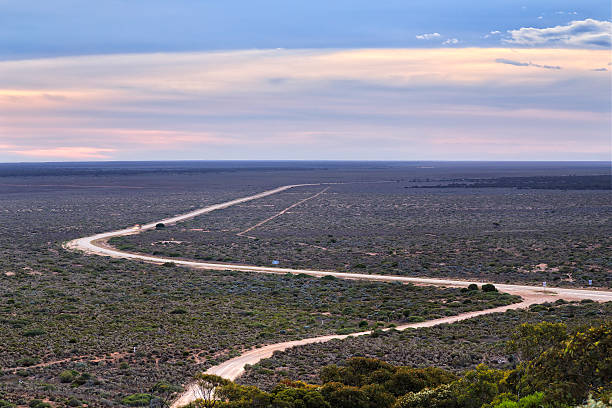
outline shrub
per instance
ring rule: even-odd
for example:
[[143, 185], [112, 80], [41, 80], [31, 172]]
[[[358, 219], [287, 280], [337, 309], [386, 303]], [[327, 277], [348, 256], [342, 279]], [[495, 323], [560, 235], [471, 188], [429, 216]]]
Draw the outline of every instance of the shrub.
[[38, 363], [38, 359], [31, 357], [25, 357], [23, 358], [16, 361], [18, 362], [16, 362], [18, 366], [27, 367], [33, 366], [34, 365]]
[[508, 343], [508, 349], [512, 352], [517, 353], [522, 360], [533, 360], [543, 353], [543, 352], [567, 338], [567, 328], [565, 324], [561, 323], [540, 322], [536, 324], [523, 324], [517, 327], [511, 336], [511, 340]]
[[148, 406], [154, 397], [153, 395], [140, 393], [138, 394], [133, 394], [126, 397], [122, 399], [122, 404], [135, 407]]
[[504, 376], [504, 371], [490, 369], [482, 363], [474, 370], [467, 372], [463, 378], [456, 382], [457, 401], [461, 407], [470, 408], [479, 408], [484, 404], [488, 403], [494, 399], [499, 393], [499, 384]]
[[78, 372], [74, 370], [65, 370], [61, 372], [59, 376], [60, 382], [65, 383], [69, 383], [73, 381], [78, 376]]
[[67, 401], [67, 405], [71, 407], [80, 407], [84, 404], [81, 401], [73, 397]]
[[155, 229], [157, 230], [161, 230], [165, 228], [167, 226], [163, 223], [158, 223], [157, 225], [156, 223]]
[[591, 393], [606, 389], [612, 381], [612, 327], [612, 323], [607, 322], [600, 326], [586, 329], [578, 332], [544, 352], [526, 366], [524, 375], [520, 378], [520, 387], [523, 392], [544, 391], [546, 402], [558, 402], [572, 405], [583, 401]]
[[24, 332], [21, 334], [25, 337], [33, 337], [43, 335], [45, 334], [45, 331], [41, 329], [32, 329]]
[[82, 374], [75, 378], [73, 382], [77, 385], [82, 385], [84, 384], [91, 379], [91, 375], [87, 373], [82, 373]]
[[496, 287], [492, 284], [486, 284], [482, 285], [482, 291], [485, 292], [497, 292], [497, 291]]
[[424, 407], [433, 408], [458, 408], [459, 406], [456, 401], [456, 396], [453, 391], [451, 385], [440, 385], [442, 386], [432, 389], [425, 389], [416, 393], [409, 393], [399, 398], [393, 408], [420, 408]]
[[471, 283], [473, 284], [470, 284], [467, 288], [467, 289], [472, 291], [476, 291], [478, 290], [478, 286], [479, 285]]
[[338, 383], [327, 383], [322, 387], [321, 392], [327, 402], [329, 402], [332, 407], [337, 408], [368, 408], [368, 402], [366, 396], [358, 387], [348, 386]]
[[515, 395], [506, 393], [498, 396], [489, 404], [483, 405], [483, 408], [539, 408], [544, 406], [544, 394], [540, 392], [531, 394], [517, 400], [517, 398]]
[[37, 399], [33, 399], [28, 405], [29, 407], [34, 408], [51, 408], [52, 406], [50, 404]]
[[390, 392], [396, 396], [400, 396], [410, 392], [417, 392], [427, 388], [434, 388], [440, 385], [452, 382], [458, 378], [448, 371], [434, 367], [429, 367], [421, 369], [402, 367], [397, 370], [385, 384], [385, 388]]

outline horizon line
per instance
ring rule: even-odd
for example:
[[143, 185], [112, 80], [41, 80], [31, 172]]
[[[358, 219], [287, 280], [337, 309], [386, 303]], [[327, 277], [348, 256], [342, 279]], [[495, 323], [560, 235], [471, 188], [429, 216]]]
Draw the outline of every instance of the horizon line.
[[164, 159], [162, 160], [101, 160], [79, 161], [18, 161], [0, 162], [0, 165], [11, 164], [53, 164], [108, 163], [152, 163], [213, 162], [217, 163], [222, 162], [278, 162], [282, 163], [299, 162], [303, 163], [308, 162], [334, 162], [357, 163], [416, 163], [420, 162], [439, 163], [608, 163], [612, 164], [612, 159], [608, 160], [555, 160], [551, 159], [533, 160], [477, 160], [469, 159], [447, 160], [425, 159], [411, 159], [407, 160], [381, 159]]

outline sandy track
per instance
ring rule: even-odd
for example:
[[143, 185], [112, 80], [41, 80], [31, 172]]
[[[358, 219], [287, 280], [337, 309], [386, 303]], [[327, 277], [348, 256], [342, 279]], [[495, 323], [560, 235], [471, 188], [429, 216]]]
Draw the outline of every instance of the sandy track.
[[[343, 335], [330, 335], [279, 343], [269, 345], [248, 351], [243, 354], [211, 368], [207, 370], [208, 374], [218, 375], [227, 379], [234, 380], [244, 372], [244, 368], [246, 364], [252, 365], [263, 359], [271, 357], [274, 352], [279, 351], [283, 351], [289, 348], [308, 344], [326, 342], [332, 340], [341, 340], [350, 337], [372, 334], [371, 330]], [[519, 303], [485, 310], [469, 312], [457, 315], [416, 323], [412, 323], [398, 326], [393, 329], [400, 331], [412, 328], [432, 327], [441, 324], [452, 323], [482, 315], [497, 312], [504, 312], [511, 309], [525, 308], [538, 302], [538, 298], [533, 298]], [[384, 329], [385, 332], [392, 329]]]
[[[247, 233], [271, 221], [276, 218], [281, 216], [286, 213], [290, 210], [302, 204], [319, 196], [331, 188], [327, 187], [319, 192], [311, 196], [297, 202], [287, 207], [279, 212], [268, 218], [248, 228], [247, 229], [236, 234], [238, 236], [243, 236]], [[246, 236], [249, 238], [256, 238], [251, 236]]]
[[[330, 276], [347, 279], [410, 283], [440, 286], [466, 287], [472, 283], [481, 284], [485, 282], [445, 279], [423, 278], [387, 275], [379, 275], [285, 268], [188, 261], [121, 251], [106, 244], [109, 238], [129, 235], [152, 229], [159, 223], [172, 224], [235, 205], [264, 197], [297, 187], [336, 184], [340, 183], [316, 183], [312, 184], [299, 184], [283, 186], [257, 194], [206, 207], [184, 214], [143, 225], [140, 229], [129, 228], [76, 239], [65, 243], [65, 249], [80, 250], [90, 254], [137, 260], [154, 263], [164, 263], [168, 262], [187, 267], [211, 270], [227, 270], [262, 273], [283, 274], [289, 273], [304, 274], [317, 277]], [[533, 304], [560, 299], [569, 300], [579, 300], [588, 299], [601, 302], [612, 301], [612, 291], [587, 289], [547, 288], [526, 285], [494, 284], [500, 291], [523, 297], [523, 302], [491, 309], [466, 313], [429, 321], [399, 326], [395, 330], [403, 330], [411, 328], [429, 327], [445, 323], [450, 323], [486, 314], [527, 307]], [[254, 364], [264, 358], [268, 358], [276, 351], [281, 351], [296, 346], [367, 334], [371, 332], [362, 332], [349, 335], [330, 335], [274, 344], [247, 351], [241, 355], [209, 369], [207, 373], [221, 376], [233, 380], [243, 373], [245, 364]], [[196, 385], [190, 383], [183, 394], [172, 404], [173, 408], [188, 404], [200, 395]]]

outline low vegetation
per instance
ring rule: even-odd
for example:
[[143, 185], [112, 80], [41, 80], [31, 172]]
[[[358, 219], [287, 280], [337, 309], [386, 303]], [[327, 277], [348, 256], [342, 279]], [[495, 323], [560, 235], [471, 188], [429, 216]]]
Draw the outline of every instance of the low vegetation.
[[512, 369], [504, 370], [493, 369], [482, 364], [458, 377], [451, 372], [436, 367], [418, 368], [397, 366], [372, 358], [351, 358], [341, 366], [326, 366], [320, 372], [320, 385], [285, 380], [269, 391], [264, 391], [252, 386], [239, 385], [211, 376], [200, 377], [206, 390], [216, 386], [215, 396], [219, 400], [205, 399], [194, 402], [190, 407], [204, 407], [335, 408], [532, 408], [568, 408], [594, 398], [605, 404], [612, 402], [612, 326], [609, 322], [598, 326], [588, 327], [568, 334], [562, 324], [556, 328], [563, 336], [554, 340], [545, 335], [550, 329], [548, 322], [525, 326], [512, 335], [513, 343], [509, 346], [519, 355], [530, 355], [532, 345], [544, 350], [537, 358], [522, 362]]
[[[278, 259], [280, 265], [373, 273], [472, 278], [496, 282], [542, 282], [570, 286], [610, 286], [610, 205], [606, 192], [591, 190], [520, 190], [506, 187], [414, 189], [408, 187], [461, 177], [480, 178], [484, 172], [499, 177], [520, 173], [591, 174], [610, 169], [587, 165], [538, 168], [466, 167], [440, 163], [429, 169], [417, 164], [326, 164], [139, 163], [0, 165], [0, 407], [122, 407], [143, 405], [164, 406], [192, 376], [253, 346], [323, 334], [375, 330], [374, 335], [282, 353], [249, 369], [243, 380], [262, 387], [257, 393], [270, 394], [278, 380], [303, 380], [320, 389], [318, 371], [331, 363], [340, 367], [351, 357], [362, 356], [416, 369], [436, 366], [461, 379], [483, 361], [495, 370], [510, 370], [517, 361], [500, 348], [516, 323], [558, 315], [572, 331], [577, 324], [597, 323], [610, 316], [608, 307], [595, 304], [545, 305], [527, 320], [520, 312], [489, 320], [404, 332], [381, 332], [380, 328], [508, 304], [517, 299], [495, 291], [446, 289], [313, 278], [297, 275], [280, 276], [188, 270], [171, 262], [155, 265], [85, 255], [64, 250], [63, 241], [157, 220], [286, 184], [320, 182], [360, 182], [333, 186], [323, 194], [242, 235], [237, 234], [298, 201], [322, 190], [323, 186], [297, 189], [174, 225], [167, 225], [114, 243], [137, 251], [159, 253], [167, 257], [266, 264]], [[301, 387], [290, 386], [284, 394], [301, 393]]]
[[[377, 332], [369, 336], [352, 337], [347, 339], [296, 347], [277, 353], [253, 366], [248, 366], [244, 375], [237, 380], [241, 384], [255, 385], [265, 390], [270, 390], [278, 383], [285, 380], [315, 383], [319, 381], [318, 373], [325, 365], [340, 365], [353, 356], [379, 359], [395, 365], [418, 367], [439, 367], [459, 375], [482, 364], [501, 370], [509, 369], [519, 363], [517, 354], [506, 346], [513, 331], [520, 330], [521, 324], [534, 324], [540, 322], [562, 325], [573, 330], [588, 324], [599, 324], [612, 320], [612, 303], [568, 303], [561, 301], [553, 304], [532, 305], [528, 310], [510, 310], [504, 313], [496, 313], [454, 323], [427, 328], [422, 328], [403, 331]], [[521, 345], [522, 350], [532, 349], [527, 359], [534, 358], [543, 351], [534, 345]]]
[[501, 293], [331, 279], [321, 279], [297, 275], [259, 275], [246, 273], [197, 271], [171, 266], [158, 266], [65, 253], [53, 264], [31, 262], [31, 269], [19, 270], [10, 275], [0, 274], [0, 331], [2, 335], [2, 351], [0, 355], [0, 382], [14, 401], [21, 395], [65, 401], [74, 398], [94, 406], [120, 406], [130, 394], [149, 394], [152, 386], [162, 380], [179, 386], [195, 373], [231, 357], [252, 346], [332, 333], [347, 333], [461, 313], [515, 302], [517, 298]]
[[335, 185], [315, 199], [307, 201], [245, 234], [241, 232], [322, 189], [318, 187], [303, 187], [207, 215], [160, 230], [114, 239], [110, 243], [122, 249], [169, 257], [244, 264], [269, 265], [276, 259], [284, 267], [367, 273], [433, 277], [453, 277], [497, 282], [580, 287], [589, 286], [612, 287], [611, 229], [612, 211], [608, 192], [599, 190], [556, 190], [493, 188], [471, 188], [405, 189], [409, 183]]

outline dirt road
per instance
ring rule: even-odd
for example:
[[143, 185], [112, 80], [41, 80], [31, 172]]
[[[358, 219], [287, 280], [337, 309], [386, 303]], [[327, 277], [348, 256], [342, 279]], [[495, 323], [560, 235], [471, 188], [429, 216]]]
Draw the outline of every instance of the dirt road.
[[[238, 204], [272, 195], [296, 187], [322, 185], [335, 183], [318, 183], [313, 184], [300, 184], [283, 186], [254, 195], [210, 206], [181, 215], [147, 224], [138, 229], [132, 228], [103, 233], [70, 241], [65, 244], [65, 249], [80, 250], [90, 254], [137, 260], [154, 263], [164, 263], [168, 262], [187, 267], [211, 270], [228, 270], [261, 273], [286, 274], [286, 273], [305, 274], [318, 277], [329, 276], [348, 279], [411, 283], [441, 286], [466, 287], [472, 283], [481, 284], [486, 282], [467, 281], [452, 279], [439, 279], [384, 275], [377, 275], [259, 266], [201, 262], [159, 257], [121, 251], [106, 244], [109, 238], [134, 234], [155, 228], [158, 223], [169, 225]], [[558, 299], [571, 300], [579, 300], [588, 299], [601, 302], [612, 301], [612, 291], [595, 290], [591, 289], [547, 288], [525, 285], [495, 284], [498, 290], [523, 297], [523, 302], [501, 307], [479, 311], [418, 323], [403, 325], [395, 329], [400, 330], [411, 328], [428, 327], [444, 323], [450, 323], [485, 314], [527, 307], [532, 304], [554, 301]], [[270, 357], [273, 352], [285, 350], [291, 347], [368, 334], [368, 331], [349, 335], [331, 335], [274, 344], [245, 352], [241, 355], [209, 369], [207, 373], [214, 374], [233, 380], [243, 372], [246, 364], [254, 364], [262, 359]], [[185, 392], [171, 407], [175, 408], [187, 404], [199, 396], [199, 391], [194, 384], [189, 384]]]

